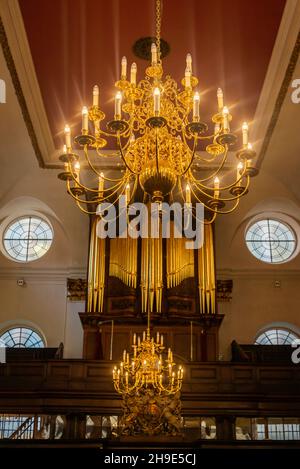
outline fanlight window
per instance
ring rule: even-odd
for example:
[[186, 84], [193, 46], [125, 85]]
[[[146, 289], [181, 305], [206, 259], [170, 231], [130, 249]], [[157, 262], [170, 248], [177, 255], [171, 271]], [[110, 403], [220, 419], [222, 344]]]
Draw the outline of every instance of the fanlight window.
[[52, 243], [53, 237], [53, 231], [50, 225], [44, 220], [36, 216], [27, 216], [14, 220], [7, 228], [4, 233], [3, 240], [4, 249], [11, 258], [19, 262], [29, 262], [40, 258], [48, 251]]
[[0, 341], [5, 344], [6, 347], [17, 348], [43, 348], [45, 345], [43, 340], [41, 336], [35, 331], [29, 328], [25, 327], [15, 327], [10, 329], [3, 333], [0, 337]]
[[289, 345], [298, 341], [299, 341], [299, 337], [296, 334], [286, 329], [273, 328], [275, 329], [270, 329], [264, 332], [257, 337], [255, 343], [257, 345]]
[[246, 244], [249, 250], [257, 259], [269, 263], [281, 263], [286, 261], [291, 257], [295, 250], [296, 246], [296, 237], [294, 231], [286, 224], [280, 221], [271, 219], [264, 219], [256, 222], [250, 226], [246, 233]]

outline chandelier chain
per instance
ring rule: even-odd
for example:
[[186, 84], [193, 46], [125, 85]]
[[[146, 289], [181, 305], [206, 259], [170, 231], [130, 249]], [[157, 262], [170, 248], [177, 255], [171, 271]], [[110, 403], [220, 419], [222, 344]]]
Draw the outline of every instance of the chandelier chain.
[[161, 14], [162, 10], [162, 0], [156, 0], [156, 39], [157, 51], [159, 62], [161, 62], [161, 55], [160, 44], [161, 28], [161, 24], [162, 18]]

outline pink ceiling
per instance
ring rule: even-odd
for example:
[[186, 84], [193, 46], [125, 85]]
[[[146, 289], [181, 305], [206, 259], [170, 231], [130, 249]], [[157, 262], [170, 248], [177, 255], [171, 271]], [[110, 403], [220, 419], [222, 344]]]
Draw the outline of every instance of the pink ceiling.
[[[51, 129], [57, 145], [62, 143], [60, 132], [66, 122], [73, 125], [80, 120], [81, 106], [91, 102], [92, 85], [100, 84], [102, 104], [110, 120], [113, 113], [114, 82], [119, 78], [121, 56], [126, 55], [129, 63], [136, 60], [138, 67], [138, 78], [142, 78], [147, 63], [134, 57], [131, 46], [139, 37], [155, 35], [154, 0], [19, 0], [34, 63]], [[164, 70], [178, 80], [184, 75], [186, 52], [192, 52], [194, 71], [199, 78], [199, 89], [202, 93], [201, 108], [202, 115], [207, 118], [215, 111], [216, 103], [215, 93], [218, 86], [223, 87], [226, 103], [233, 112], [236, 127], [243, 121], [253, 119], [254, 114], [270, 59], [286, 0], [163, 0], [162, 36], [170, 44], [171, 52], [164, 62]]]

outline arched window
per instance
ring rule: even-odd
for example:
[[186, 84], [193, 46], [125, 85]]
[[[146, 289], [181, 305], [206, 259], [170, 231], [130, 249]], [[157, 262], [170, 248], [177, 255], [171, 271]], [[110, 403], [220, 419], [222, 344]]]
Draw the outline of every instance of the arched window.
[[45, 220], [37, 216], [26, 216], [24, 217], [18, 218], [11, 222], [5, 230], [3, 237], [3, 246], [5, 251], [10, 258], [18, 262], [28, 262], [36, 260], [42, 257], [49, 249], [52, 243], [53, 237], [53, 230], [49, 223]]
[[245, 237], [247, 247], [254, 257], [266, 263], [282, 263], [287, 261], [292, 257], [295, 252], [297, 243], [295, 231], [290, 226], [280, 220], [269, 219], [263, 219], [255, 222], [248, 227]]
[[290, 345], [299, 341], [299, 337], [293, 332], [287, 329], [279, 328], [270, 328], [262, 333], [256, 338], [255, 343], [257, 345]]
[[7, 330], [0, 335], [0, 341], [5, 344], [6, 347], [17, 348], [43, 348], [45, 345], [43, 338], [35, 331], [28, 327], [19, 326], [21, 327], [14, 327]]

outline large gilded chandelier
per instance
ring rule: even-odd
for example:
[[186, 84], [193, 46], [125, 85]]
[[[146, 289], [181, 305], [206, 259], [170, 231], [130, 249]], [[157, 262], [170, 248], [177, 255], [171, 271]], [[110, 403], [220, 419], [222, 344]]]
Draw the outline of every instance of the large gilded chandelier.
[[[73, 148], [70, 127], [66, 124], [64, 152], [59, 159], [65, 163], [65, 169], [57, 176], [66, 182], [68, 192], [82, 211], [89, 214], [95, 214], [97, 204], [106, 201], [116, 205], [121, 195], [125, 195], [127, 203], [134, 200], [139, 185], [144, 193], [144, 199], [159, 202], [168, 199], [180, 198], [185, 203], [198, 202], [204, 204], [207, 214], [205, 223], [211, 223], [218, 213], [223, 214], [230, 213], [238, 206], [240, 198], [248, 192], [250, 177], [257, 174], [257, 170], [252, 164], [255, 154], [248, 140], [248, 123], [242, 124], [242, 147], [236, 152], [237, 164], [233, 180], [228, 180], [232, 175], [227, 166], [229, 150], [237, 141], [237, 136], [230, 131], [232, 116], [225, 105], [222, 89], [217, 89], [216, 112], [212, 117], [213, 132], [209, 132], [209, 126], [200, 118], [200, 93], [197, 87], [198, 79], [193, 75], [191, 54], [187, 54], [185, 74], [180, 87], [172, 77], [163, 75], [160, 47], [161, 1], [156, 0], [156, 39], [151, 48], [151, 64], [147, 67], [145, 78], [137, 82], [137, 64], [131, 64], [130, 80], [127, 79], [127, 60], [123, 56], [121, 64], [121, 78], [116, 83], [115, 107], [114, 118], [104, 126], [105, 115], [99, 105], [99, 88], [96, 84], [93, 89], [93, 106], [82, 108], [82, 131], [74, 140], [76, 146], [82, 149], [83, 156], [79, 156]], [[117, 154], [122, 160], [124, 169], [119, 177], [110, 178], [102, 172], [100, 157], [109, 158], [116, 155], [102, 149], [113, 141], [117, 146]], [[90, 187], [83, 183], [81, 169], [90, 169], [98, 180]]]

